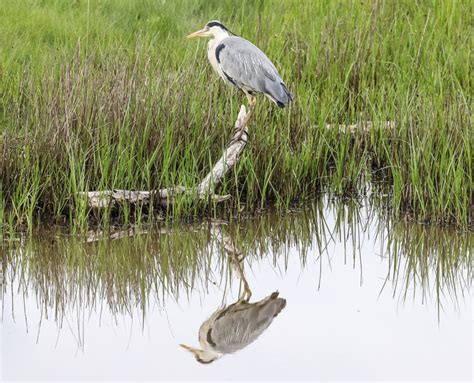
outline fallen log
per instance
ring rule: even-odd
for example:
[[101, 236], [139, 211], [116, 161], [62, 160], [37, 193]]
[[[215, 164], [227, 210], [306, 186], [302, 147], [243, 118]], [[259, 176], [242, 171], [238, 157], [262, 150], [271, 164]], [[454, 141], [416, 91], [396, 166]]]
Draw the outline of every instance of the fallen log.
[[387, 130], [395, 130], [395, 121], [386, 121], [378, 123], [374, 123], [371, 121], [364, 121], [358, 123], [346, 125], [347, 124], [326, 124], [325, 127], [328, 130], [337, 130], [341, 133], [348, 133], [353, 134], [357, 132], [369, 132], [377, 128], [381, 128]]

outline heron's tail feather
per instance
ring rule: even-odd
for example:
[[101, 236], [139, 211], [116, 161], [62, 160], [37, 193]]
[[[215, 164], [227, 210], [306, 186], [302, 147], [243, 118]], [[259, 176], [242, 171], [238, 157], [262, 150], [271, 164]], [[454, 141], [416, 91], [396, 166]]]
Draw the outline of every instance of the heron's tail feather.
[[273, 292], [270, 296], [270, 299], [275, 299], [279, 296], [279, 292], [277, 291]]
[[276, 298], [276, 299], [269, 301], [266, 305], [262, 307], [261, 311], [259, 313], [259, 317], [264, 318], [273, 318], [277, 316], [286, 306], [286, 300], [282, 298]]
[[283, 82], [278, 82], [274, 81], [269, 84], [267, 82], [267, 95], [272, 101], [276, 103], [278, 107], [283, 108], [289, 103], [293, 100], [293, 97]]
[[289, 91], [285, 84], [282, 82], [281, 81], [281, 85], [285, 92], [287, 96], [288, 100], [288, 102], [290, 102], [294, 100], [293, 96]]
[[261, 304], [261, 309], [259, 313], [259, 317], [266, 318], [274, 318], [285, 308], [286, 304], [286, 300], [278, 297], [280, 292], [273, 292], [270, 296], [265, 299]]

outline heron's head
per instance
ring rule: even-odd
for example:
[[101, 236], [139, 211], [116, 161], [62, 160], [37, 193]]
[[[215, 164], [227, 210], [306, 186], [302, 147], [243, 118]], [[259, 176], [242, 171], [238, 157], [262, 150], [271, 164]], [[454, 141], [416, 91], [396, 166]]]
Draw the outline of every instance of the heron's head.
[[219, 354], [216, 353], [211, 351], [206, 351], [188, 346], [184, 344], [180, 344], [181, 347], [188, 351], [192, 353], [197, 361], [203, 364], [207, 364], [211, 363], [219, 358]]
[[187, 36], [188, 38], [207, 37], [215, 37], [213, 38], [224, 36], [222, 37], [229, 36], [231, 33], [222, 23], [216, 20], [208, 22], [204, 28], [192, 33]]

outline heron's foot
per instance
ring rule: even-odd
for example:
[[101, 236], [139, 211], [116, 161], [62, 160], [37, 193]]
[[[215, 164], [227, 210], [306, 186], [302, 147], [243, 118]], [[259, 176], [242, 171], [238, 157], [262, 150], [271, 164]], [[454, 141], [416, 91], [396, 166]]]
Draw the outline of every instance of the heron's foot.
[[248, 135], [248, 133], [246, 131], [246, 124], [242, 124], [242, 126], [237, 130], [235, 132], [231, 142], [232, 143], [238, 142], [239, 140], [243, 139], [243, 141], [247, 142], [247, 138], [249, 137], [241, 138], [245, 135], [244, 134]]
[[246, 130], [250, 115], [250, 111], [248, 111], [246, 116], [243, 122], [239, 128], [234, 131], [234, 134], [232, 138], [231, 143], [232, 144], [239, 141], [239, 140], [243, 140], [246, 143], [248, 139], [248, 133]]

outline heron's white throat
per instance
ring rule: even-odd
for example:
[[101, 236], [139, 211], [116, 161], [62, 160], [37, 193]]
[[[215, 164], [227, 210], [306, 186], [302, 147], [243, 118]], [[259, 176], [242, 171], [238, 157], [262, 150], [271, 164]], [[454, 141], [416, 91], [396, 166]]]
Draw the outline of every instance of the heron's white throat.
[[212, 27], [208, 30], [212, 35], [208, 43], [208, 51], [210, 51], [214, 52], [216, 48], [220, 43], [223, 39], [230, 36], [229, 32], [219, 27]]
[[208, 30], [212, 35], [208, 43], [208, 51], [207, 49], [208, 58], [213, 68], [218, 74], [222, 78], [226, 81], [226, 78], [217, 62], [216, 54], [216, 50], [217, 46], [221, 43], [223, 39], [230, 36], [229, 32], [219, 27], [212, 27]]

